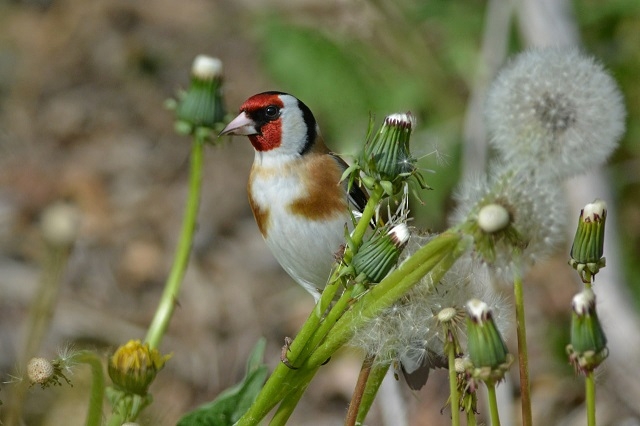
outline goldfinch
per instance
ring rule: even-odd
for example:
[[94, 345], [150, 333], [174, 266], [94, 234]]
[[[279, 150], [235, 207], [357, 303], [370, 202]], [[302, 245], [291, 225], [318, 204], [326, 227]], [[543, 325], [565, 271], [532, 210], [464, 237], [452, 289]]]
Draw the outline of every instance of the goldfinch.
[[285, 271], [317, 300], [330, 275], [337, 254], [344, 243], [345, 227], [352, 228], [351, 210], [356, 209], [362, 211], [367, 199], [366, 193], [355, 184], [348, 192], [346, 183], [340, 181], [342, 174], [347, 167], [347, 163], [326, 147], [313, 114], [305, 104], [292, 95], [280, 92], [271, 91], [253, 95], [242, 104], [239, 115], [228, 124], [220, 135], [247, 135], [255, 151], [255, 158], [249, 175], [248, 188], [249, 202], [259, 229], [272, 253]]

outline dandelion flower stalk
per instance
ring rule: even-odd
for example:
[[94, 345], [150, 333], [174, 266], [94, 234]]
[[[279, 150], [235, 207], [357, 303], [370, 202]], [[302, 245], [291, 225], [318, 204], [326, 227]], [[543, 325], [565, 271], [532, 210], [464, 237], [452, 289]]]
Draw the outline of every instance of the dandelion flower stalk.
[[460, 426], [460, 404], [461, 400], [458, 385], [458, 373], [456, 367], [456, 361], [461, 352], [457, 329], [457, 309], [450, 307], [446, 307], [437, 314], [437, 321], [442, 328], [445, 337], [444, 350], [446, 354], [448, 363], [449, 388], [450, 392], [449, 398], [451, 410], [452, 426]]
[[500, 426], [500, 422], [498, 406], [496, 395], [496, 390], [495, 385], [490, 385], [492, 386], [487, 386], [488, 398], [488, 402], [490, 409], [491, 426]]
[[78, 352], [75, 358], [77, 362], [87, 364], [91, 368], [92, 378], [90, 393], [89, 406], [85, 426], [98, 426], [102, 425], [103, 416], [102, 411], [103, 402], [105, 391], [105, 382], [102, 363], [101, 359], [94, 352], [82, 350]]
[[355, 426], [360, 410], [361, 405], [373, 367], [375, 355], [367, 355], [362, 364], [361, 368], [348, 410], [345, 421], [345, 426]]
[[189, 181], [189, 191], [181, 231], [175, 256], [160, 302], [146, 336], [146, 340], [152, 348], [158, 348], [166, 331], [176, 305], [180, 289], [190, 256], [199, 206], [203, 170], [204, 146], [213, 127], [223, 120], [222, 98], [220, 90], [221, 82], [221, 64], [219, 60], [201, 55], [194, 60], [192, 69], [191, 84], [189, 89], [179, 100], [176, 107], [179, 128], [184, 128], [193, 137], [190, 158]]
[[360, 425], [364, 424], [367, 415], [374, 401], [378, 391], [385, 377], [390, 366], [388, 363], [374, 363], [371, 367], [366, 384], [366, 386], [363, 391], [361, 400], [355, 423], [356, 425]]
[[171, 270], [168, 277], [156, 312], [147, 332], [145, 341], [149, 343], [151, 348], [158, 348], [167, 329], [177, 302], [184, 275], [189, 261], [193, 239], [196, 227], [202, 181], [204, 149], [205, 141], [202, 137], [194, 136], [192, 143], [189, 178], [189, 192], [177, 248]]
[[524, 426], [532, 426], [532, 413], [529, 376], [527, 339], [526, 328], [524, 301], [523, 282], [521, 278], [517, 277], [514, 281], [514, 299], [516, 314], [517, 340], [518, 348], [518, 358], [520, 379], [520, 383], [522, 418], [522, 422]]
[[[456, 362], [456, 356], [455, 345], [452, 341], [448, 341], [444, 348], [447, 353], [449, 384], [450, 393], [451, 421], [452, 426], [460, 426], [460, 410], [459, 406], [460, 396], [458, 392], [457, 379], [457, 374], [455, 366]], [[450, 335], [447, 337], [453, 339], [453, 336]]]

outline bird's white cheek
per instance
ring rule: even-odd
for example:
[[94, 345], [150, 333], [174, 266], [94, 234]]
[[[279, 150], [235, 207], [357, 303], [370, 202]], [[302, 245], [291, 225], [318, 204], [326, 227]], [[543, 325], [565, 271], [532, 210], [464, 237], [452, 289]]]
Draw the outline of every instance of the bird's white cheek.
[[282, 138], [281, 145], [282, 151], [286, 151], [288, 153], [298, 153], [307, 140], [307, 127], [303, 120], [300, 112], [296, 111], [298, 115], [294, 116], [289, 116], [292, 114], [283, 114], [282, 121], [283, 124], [281, 138]]

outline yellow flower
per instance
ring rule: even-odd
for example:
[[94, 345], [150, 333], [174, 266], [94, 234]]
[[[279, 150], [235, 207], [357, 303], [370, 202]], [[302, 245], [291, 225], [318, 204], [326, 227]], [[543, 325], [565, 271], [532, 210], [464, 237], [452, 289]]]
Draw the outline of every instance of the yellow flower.
[[166, 361], [171, 358], [171, 355], [161, 355], [157, 349], [150, 349], [148, 343], [142, 344], [140, 340], [131, 340], [124, 345], [119, 347], [110, 359], [108, 369], [109, 375], [116, 387], [129, 392], [140, 395], [146, 395], [149, 386], [155, 378], [157, 372], [163, 368]]

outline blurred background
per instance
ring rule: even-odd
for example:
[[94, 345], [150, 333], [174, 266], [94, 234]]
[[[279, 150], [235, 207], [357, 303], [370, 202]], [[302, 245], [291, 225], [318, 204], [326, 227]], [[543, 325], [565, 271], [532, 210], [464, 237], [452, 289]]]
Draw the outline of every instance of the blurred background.
[[[415, 204], [417, 227], [444, 230], [454, 188], [459, 180], [484, 169], [487, 156], [481, 106], [486, 87], [507, 57], [531, 45], [578, 44], [605, 64], [622, 87], [628, 110], [628, 132], [607, 168], [572, 182], [567, 188], [573, 228], [581, 206], [599, 196], [609, 202], [609, 237], [605, 251], [609, 266], [596, 281], [600, 313], [610, 340], [610, 357], [599, 374], [598, 413], [601, 425], [640, 425], [640, 337], [637, 311], [640, 299], [640, 119], [640, 42], [640, 3], [635, 0], [522, 0], [515, 6], [505, 0], [380, 0], [168, 1], [0, 0], [0, 345], [1, 401], [13, 391], [12, 377], [21, 375], [27, 360], [21, 358], [29, 309], [41, 283], [51, 279], [50, 256], [40, 230], [44, 211], [60, 202], [72, 206], [80, 217], [80, 229], [64, 269], [57, 305], [37, 354], [52, 360], [63, 347], [90, 348], [104, 355], [131, 338], [144, 338], [173, 256], [187, 190], [189, 140], [173, 132], [173, 113], [164, 109], [164, 101], [188, 85], [191, 62], [201, 52], [224, 61], [226, 105], [232, 114], [249, 95], [270, 89], [294, 93], [313, 110], [331, 149], [347, 155], [363, 142], [369, 117], [410, 110], [419, 118], [412, 151], [419, 156], [433, 190], [423, 194], [424, 205]], [[284, 336], [293, 336], [312, 308], [312, 299], [280, 269], [261, 239], [246, 200], [245, 186], [254, 151], [243, 137], [207, 148], [202, 202], [196, 242], [177, 310], [161, 349], [174, 355], [151, 389], [155, 401], [140, 421], [148, 425], [172, 425], [185, 412], [210, 399], [242, 377], [247, 356], [260, 335], [268, 338], [266, 361], [272, 368], [279, 361]], [[556, 257], [541, 265], [525, 280], [535, 424], [584, 425], [583, 380], [575, 377], [563, 351], [568, 339], [571, 297], [579, 288], [574, 272], [566, 263], [570, 242]], [[361, 354], [347, 348], [319, 372], [289, 423], [299, 425], [333, 425], [342, 423], [360, 365]], [[25, 425], [83, 425], [89, 379], [88, 369], [78, 368], [67, 385], [50, 389], [30, 388], [25, 405]], [[409, 392], [401, 382], [407, 418], [385, 423], [381, 404], [374, 405], [367, 424], [448, 425], [446, 374], [439, 370], [421, 392]], [[517, 387], [510, 381], [500, 387], [506, 401], [502, 424], [518, 424]]]

